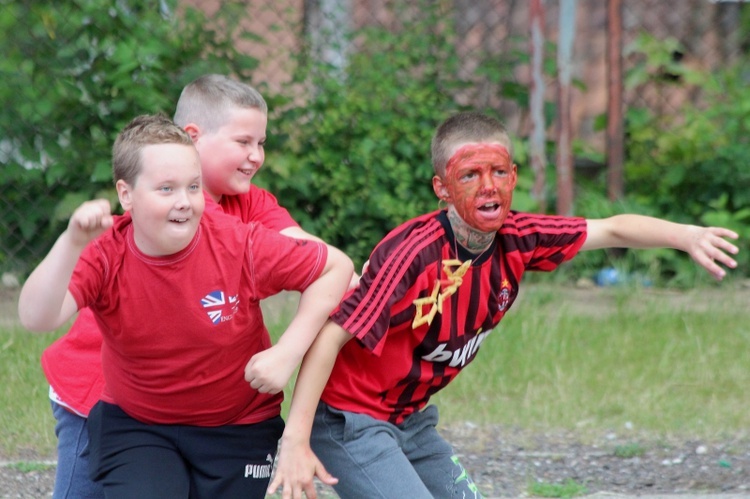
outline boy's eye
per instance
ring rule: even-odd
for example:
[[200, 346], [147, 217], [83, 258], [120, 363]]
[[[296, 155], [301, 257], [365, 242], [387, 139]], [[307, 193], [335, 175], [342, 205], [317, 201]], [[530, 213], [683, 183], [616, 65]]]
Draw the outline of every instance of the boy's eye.
[[193, 184], [189, 186], [189, 190], [194, 192], [195, 191], [200, 190], [200, 188], [201, 188], [199, 184]]
[[159, 191], [164, 192], [169, 192], [173, 189], [171, 187], [167, 186], [163, 186], [159, 188]]

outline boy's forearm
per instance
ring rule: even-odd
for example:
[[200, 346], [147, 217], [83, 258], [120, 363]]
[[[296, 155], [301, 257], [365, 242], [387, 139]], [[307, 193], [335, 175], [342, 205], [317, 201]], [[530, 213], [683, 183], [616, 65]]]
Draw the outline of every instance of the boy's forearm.
[[73, 315], [76, 307], [68, 293], [68, 286], [72, 274], [81, 252], [82, 248], [72, 243], [67, 230], [58, 239], [48, 254], [27, 279], [20, 293], [18, 309], [21, 322], [26, 329], [39, 332], [55, 330]]
[[642, 249], [651, 248], [670, 248], [688, 252], [691, 239], [691, 232], [702, 229], [700, 227], [672, 222], [657, 218], [631, 214], [624, 214], [597, 220], [587, 220], [589, 236], [582, 249], [587, 250], [613, 247]]
[[647, 248], [666, 247], [678, 249], [679, 238], [676, 236], [686, 227], [670, 222], [650, 217], [630, 214], [626, 215], [618, 215], [604, 219], [594, 220], [588, 220], [588, 238], [582, 249], [595, 249], [615, 247], [626, 248]]
[[309, 442], [314, 416], [320, 397], [333, 369], [337, 355], [345, 343], [351, 339], [350, 334], [329, 320], [323, 328], [304, 357], [295, 385], [289, 413], [282, 439], [288, 443], [301, 444], [305, 445]]
[[322, 274], [309, 286], [301, 294], [297, 312], [277, 344], [294, 352], [300, 361], [320, 330], [326, 322], [330, 314], [340, 302], [348, 287], [353, 271], [353, 265], [350, 259], [338, 250], [329, 247], [329, 258]]

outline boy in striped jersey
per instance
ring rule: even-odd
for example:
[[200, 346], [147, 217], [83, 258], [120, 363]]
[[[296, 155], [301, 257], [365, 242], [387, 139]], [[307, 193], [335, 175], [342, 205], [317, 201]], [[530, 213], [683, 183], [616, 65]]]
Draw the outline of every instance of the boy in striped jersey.
[[458, 461], [450, 445], [437, 433], [438, 409], [427, 405], [430, 397], [448, 384], [474, 358], [484, 338], [495, 328], [516, 299], [524, 271], [551, 271], [581, 251], [611, 247], [642, 248], [670, 247], [686, 252], [718, 280], [726, 275], [719, 263], [733, 269], [737, 264], [730, 256], [739, 250], [724, 238], [737, 239], [735, 232], [722, 228], [704, 228], [635, 215], [620, 215], [600, 220], [522, 213], [509, 210], [517, 178], [510, 138], [500, 122], [477, 113], [462, 113], [449, 118], [438, 128], [432, 142], [434, 192], [448, 208], [414, 218], [393, 230], [375, 247], [359, 285], [332, 314], [303, 361], [281, 445], [279, 466], [268, 492], [283, 486], [283, 497], [315, 496], [313, 474], [333, 486], [341, 497], [479, 497], [478, 490]]

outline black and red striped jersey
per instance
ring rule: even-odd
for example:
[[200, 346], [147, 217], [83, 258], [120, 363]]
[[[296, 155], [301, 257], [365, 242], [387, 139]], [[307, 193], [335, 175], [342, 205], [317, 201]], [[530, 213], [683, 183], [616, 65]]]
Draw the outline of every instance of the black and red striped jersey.
[[357, 288], [344, 299], [330, 318], [356, 337], [341, 350], [322, 396], [324, 402], [341, 410], [362, 413], [397, 424], [426, 405], [432, 395], [447, 385], [475, 356], [482, 342], [499, 322], [515, 300], [523, 273], [527, 270], [550, 271], [576, 254], [585, 241], [587, 227], [585, 219], [522, 213], [511, 211], [491, 247], [480, 255], [473, 255], [457, 244], [445, 211], [436, 211], [410, 220], [390, 232], [376, 247], [370, 257], [369, 265]]

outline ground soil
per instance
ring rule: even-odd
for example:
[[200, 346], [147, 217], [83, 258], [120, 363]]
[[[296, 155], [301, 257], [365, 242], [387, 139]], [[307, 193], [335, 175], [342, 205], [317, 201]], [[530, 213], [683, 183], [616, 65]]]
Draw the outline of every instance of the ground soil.
[[[705, 442], [690, 440], [639, 439], [637, 448], [632, 447], [632, 435], [625, 441], [610, 433], [594, 438], [563, 432], [535, 433], [515, 428], [490, 427], [478, 428], [466, 425], [442, 429], [442, 433], [453, 443], [464, 465], [469, 471], [485, 497], [529, 497], [532, 483], [564, 484], [572, 481], [586, 489], [578, 489], [583, 494], [606, 493], [635, 496], [667, 494], [683, 494], [698, 495], [728, 493], [750, 497], [750, 440], [730, 439], [718, 442]], [[8, 464], [0, 467], [0, 498], [50, 498], [54, 482], [54, 466], [38, 466], [30, 471]], [[23, 462], [44, 462], [44, 457], [28, 455]], [[321, 497], [332, 497], [331, 489], [320, 487]]]
[[[529, 497], [532, 483], [564, 484], [570, 482], [584, 486], [586, 494], [602, 493], [636, 496], [667, 494], [690, 494], [698, 497], [710, 494], [735, 494], [731, 497], [750, 497], [750, 436], [738, 435], [710, 442], [687, 437], [675, 438], [627, 433], [627, 437], [610, 432], [600, 434], [580, 433], [574, 430], [536, 432], [526, 429], [492, 426], [479, 428], [468, 423], [439, 428], [454, 447], [485, 497]], [[54, 456], [42, 456], [30, 452], [17, 456], [0, 456], [0, 498], [50, 498], [54, 480]], [[741, 285], [731, 290], [731, 296], [721, 292], [709, 291], [698, 300], [684, 293], [651, 291], [662, 300], [670, 300], [676, 306], [687, 303], [692, 307], [697, 303], [712, 307], [727, 306], [747, 306], [750, 301], [750, 287]], [[613, 300], [599, 288], [588, 289], [584, 286], [566, 291], [575, 295], [571, 301], [594, 313], [601, 313]], [[14, 293], [0, 290], [0, 321], [15, 313]], [[320, 487], [321, 496], [331, 497], [330, 489]]]

